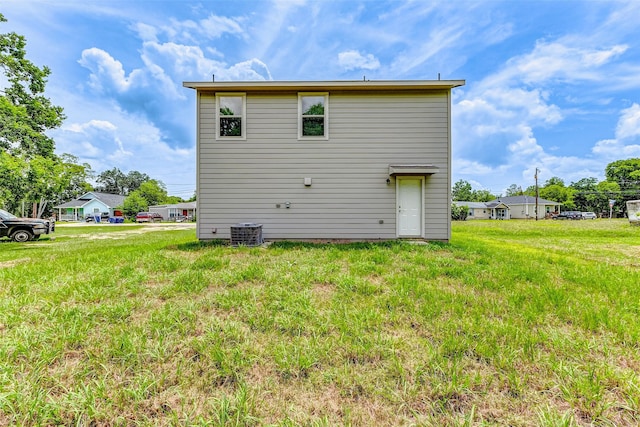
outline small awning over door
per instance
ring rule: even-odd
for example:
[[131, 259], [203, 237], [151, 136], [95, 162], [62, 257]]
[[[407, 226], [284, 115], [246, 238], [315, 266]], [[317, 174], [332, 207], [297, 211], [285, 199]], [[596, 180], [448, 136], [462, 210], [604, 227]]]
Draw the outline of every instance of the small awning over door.
[[415, 176], [422, 176], [431, 175], [439, 172], [439, 168], [431, 164], [393, 164], [389, 166], [389, 176], [400, 176], [404, 175]]

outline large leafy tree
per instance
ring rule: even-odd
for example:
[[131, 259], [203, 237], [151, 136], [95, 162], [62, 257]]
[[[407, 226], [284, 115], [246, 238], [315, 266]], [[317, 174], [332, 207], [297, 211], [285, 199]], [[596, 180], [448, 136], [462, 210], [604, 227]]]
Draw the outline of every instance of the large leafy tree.
[[125, 198], [123, 208], [125, 215], [132, 216], [139, 212], [148, 210], [148, 207], [160, 204], [175, 202], [173, 201], [176, 200], [168, 196], [165, 186], [161, 181], [150, 179], [141, 184], [138, 189], [134, 190]]
[[[54, 150], [54, 142], [45, 132], [60, 126], [65, 118], [62, 107], [52, 105], [51, 101], [43, 95], [50, 71], [48, 67], [38, 67], [26, 58], [26, 41], [24, 37], [15, 33], [0, 34], [0, 66], [7, 81], [7, 85], [2, 92], [0, 100], [0, 148], [13, 155], [18, 155], [30, 159], [37, 155], [49, 158], [53, 156]], [[0, 22], [6, 22], [4, 16], [0, 13]]]
[[553, 185], [558, 185], [556, 186], [564, 187], [565, 185], [565, 181], [558, 177], [552, 177], [546, 181], [544, 185], [545, 187]]
[[141, 184], [139, 188], [135, 191], [143, 197], [147, 202], [149, 206], [152, 206], [164, 203], [167, 201], [168, 195], [163, 183], [159, 181], [155, 180], [147, 180]]
[[608, 182], [616, 183], [619, 187], [619, 191], [618, 195], [610, 193], [611, 199], [616, 201], [613, 211], [620, 212], [626, 212], [626, 201], [640, 199], [640, 158], [629, 158], [631, 159], [618, 160], [608, 164], [605, 169], [605, 175]]
[[65, 170], [67, 181], [65, 186], [58, 195], [58, 200], [55, 201], [64, 202], [76, 198], [81, 195], [94, 189], [88, 182], [94, 175], [91, 166], [87, 163], [80, 164], [78, 158], [70, 154], [61, 154], [60, 159], [65, 165]]
[[104, 171], [99, 174], [96, 179], [97, 184], [98, 183], [95, 190], [107, 193], [123, 195], [127, 195], [126, 188], [126, 175], [117, 168], [114, 167], [113, 169]]
[[557, 184], [552, 184], [539, 189], [539, 196], [544, 199], [554, 201], [563, 204], [565, 209], [574, 209], [575, 205], [573, 199], [573, 195], [574, 191], [572, 188]]
[[[26, 58], [26, 39], [22, 36], [12, 32], [0, 34], [0, 68], [4, 76], [3, 82], [5, 86], [0, 88], [0, 201], [7, 210], [17, 212], [32, 209], [33, 216], [41, 217], [52, 204], [75, 187], [86, 186], [88, 165], [77, 165], [77, 158], [70, 156], [58, 156], [54, 153], [55, 143], [45, 132], [60, 127], [65, 117], [61, 107], [53, 105], [44, 94], [45, 88], [50, 71], [47, 67], [40, 68]], [[6, 22], [4, 16], [0, 13], [0, 22]]]
[[497, 198], [497, 196], [493, 194], [488, 190], [475, 190], [473, 193], [473, 199], [470, 201], [483, 202], [487, 202], [493, 200]]
[[598, 188], [598, 182], [597, 178], [592, 177], [588, 178], [583, 178], [576, 182], [571, 184], [570, 186], [574, 191], [573, 200], [577, 209], [583, 211], [587, 211], [600, 212], [600, 208], [602, 196]]
[[609, 204], [612, 199], [614, 202], [614, 207], [613, 211], [618, 212], [622, 212], [626, 211], [626, 204], [622, 195], [620, 185], [616, 182], [609, 181], [605, 180], [598, 183], [597, 188], [599, 194], [597, 212], [605, 213], [609, 212], [610, 208]]
[[122, 207], [125, 215], [131, 217], [135, 216], [139, 212], [147, 211], [149, 205], [147, 201], [136, 190], [129, 195], [125, 199]]
[[23, 194], [27, 186], [25, 171], [28, 166], [25, 160], [21, 157], [12, 156], [6, 151], [0, 150], [0, 205], [15, 212], [20, 202], [16, 200], [16, 195]]
[[[151, 180], [150, 176], [144, 173], [136, 171], [131, 171], [126, 175], [125, 188], [127, 194], [131, 192], [139, 189], [142, 185], [144, 183]], [[162, 185], [164, 189], [164, 184], [162, 184]]]
[[473, 197], [473, 189], [470, 183], [464, 180], [458, 180], [454, 185], [452, 189], [452, 201], [472, 201]]
[[97, 176], [96, 182], [100, 185], [96, 186], [96, 190], [108, 193], [126, 196], [140, 188], [143, 183], [151, 179], [147, 174], [136, 171], [132, 171], [127, 174], [123, 173], [120, 169], [114, 167], [113, 169], [104, 171]]

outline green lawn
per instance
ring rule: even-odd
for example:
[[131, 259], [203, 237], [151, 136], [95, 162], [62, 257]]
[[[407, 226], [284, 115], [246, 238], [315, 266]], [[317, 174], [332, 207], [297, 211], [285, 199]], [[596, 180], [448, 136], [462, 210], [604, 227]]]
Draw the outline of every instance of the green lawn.
[[149, 226], [116, 226], [58, 227], [55, 238], [26, 243], [0, 242], [0, 425], [313, 425], [502, 425], [519, 426], [640, 425], [640, 229], [622, 220], [587, 221], [471, 221], [453, 224], [452, 243], [417, 245], [399, 242], [332, 244], [277, 243], [265, 248], [231, 248], [219, 243], [197, 243], [193, 229], [146, 232]]

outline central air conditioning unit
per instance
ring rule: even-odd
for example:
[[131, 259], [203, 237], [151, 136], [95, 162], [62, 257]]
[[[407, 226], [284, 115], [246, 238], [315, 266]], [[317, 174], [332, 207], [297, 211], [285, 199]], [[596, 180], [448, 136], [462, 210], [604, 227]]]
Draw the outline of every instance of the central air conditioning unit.
[[263, 244], [262, 231], [262, 224], [248, 223], [238, 223], [231, 227], [231, 246], [237, 246], [241, 245], [246, 246], [258, 246]]

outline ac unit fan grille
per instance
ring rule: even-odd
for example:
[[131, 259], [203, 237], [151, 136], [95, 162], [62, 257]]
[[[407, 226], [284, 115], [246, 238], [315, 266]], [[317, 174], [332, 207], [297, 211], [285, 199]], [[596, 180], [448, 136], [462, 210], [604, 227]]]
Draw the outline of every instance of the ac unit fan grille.
[[258, 246], [263, 244], [262, 231], [262, 224], [246, 223], [240, 223], [242, 224], [237, 224], [231, 227], [231, 246], [237, 246], [241, 245], [246, 246]]

